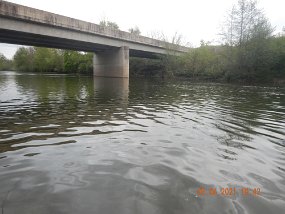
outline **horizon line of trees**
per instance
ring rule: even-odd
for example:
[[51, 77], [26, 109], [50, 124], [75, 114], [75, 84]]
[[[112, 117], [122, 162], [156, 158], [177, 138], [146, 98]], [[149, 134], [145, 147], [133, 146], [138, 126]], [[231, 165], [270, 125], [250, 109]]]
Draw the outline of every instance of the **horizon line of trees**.
[[56, 49], [39, 47], [20, 47], [15, 54], [13, 58], [13, 69], [21, 71], [30, 72], [47, 72], [70, 73], [80, 73], [87, 74], [92, 73], [93, 69], [92, 59], [94, 54], [89, 53], [67, 50]]
[[[274, 29], [265, 15], [262, 9], [258, 8], [256, 0], [238, 0], [237, 2], [228, 13], [224, 23], [220, 34], [223, 44], [214, 46], [207, 42], [201, 41], [200, 47], [196, 48], [191, 48], [188, 53], [177, 55], [174, 49], [183, 43], [181, 35], [175, 34], [170, 41], [161, 34], [155, 36], [165, 41], [169, 42], [170, 46], [166, 47], [167, 55], [158, 57], [156, 60], [150, 59], [130, 58], [130, 75], [145, 76], [178, 77], [185, 77], [195, 79], [222, 80], [230, 82], [256, 82], [285, 81], [285, 28], [280, 35], [273, 35]], [[8, 60], [3, 56], [0, 57], [0, 70], [6, 70], [13, 67], [18, 70], [25, 71], [48, 72], [81, 73], [92, 73], [92, 53], [87, 53], [46, 48], [32, 47], [20, 47], [12, 60]], [[114, 29], [119, 29], [119, 26], [113, 22], [102, 20], [99, 25], [106, 27], [110, 27]], [[129, 28], [129, 32], [136, 35], [140, 35], [139, 27]]]

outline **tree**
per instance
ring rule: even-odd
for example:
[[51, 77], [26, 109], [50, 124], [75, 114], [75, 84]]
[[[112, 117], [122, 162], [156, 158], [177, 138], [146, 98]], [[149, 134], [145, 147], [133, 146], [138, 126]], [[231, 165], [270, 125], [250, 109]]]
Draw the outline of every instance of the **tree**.
[[93, 70], [93, 63], [92, 58], [93, 60], [93, 54], [91, 53], [85, 53], [74, 51], [65, 50], [63, 56], [64, 54], [64, 71], [68, 73], [74, 72], [79, 73], [91, 73]]
[[161, 32], [157, 31], [153, 31], [149, 33], [148, 32], [148, 37], [152, 38], [153, 39], [160, 40], [164, 40], [165, 39], [165, 35]]
[[93, 53], [86, 53], [75, 51], [55, 49], [50, 48], [36, 47], [28, 48], [22, 47], [18, 49], [14, 57], [14, 61], [17, 69], [21, 71], [50, 72], [56, 72], [79, 73], [91, 73], [93, 69], [93, 63], [92, 61], [93, 57]]
[[100, 21], [99, 25], [105, 28], [110, 28], [114, 30], [119, 30], [119, 27], [117, 23], [109, 21], [105, 19], [104, 19]]
[[22, 47], [17, 50], [17, 51], [14, 56], [14, 63], [17, 69], [21, 71], [25, 71], [48, 72], [62, 72], [63, 70], [63, 54], [61, 50], [48, 48], [38, 47], [33, 47], [25, 48], [27, 47]]
[[21, 71], [33, 71], [34, 67], [34, 53], [35, 51], [33, 47], [25, 48], [26, 47], [22, 47], [18, 49], [14, 56], [14, 62], [17, 69]]
[[242, 79], [246, 81], [252, 81], [257, 77], [260, 79], [270, 71], [271, 57], [269, 44], [268, 40], [272, 34], [273, 30], [268, 20], [265, 16], [262, 10], [257, 7], [256, 1], [252, 0], [239, 0], [237, 4], [233, 6], [231, 11], [229, 13], [225, 23], [225, 27], [222, 33], [222, 36], [227, 48], [227, 52], [225, 55], [228, 60], [228, 78], [233, 78], [231, 77]]
[[274, 37], [273, 36], [270, 40], [270, 47], [272, 56], [274, 56], [272, 60], [271, 67], [272, 73], [271, 71], [272, 76], [280, 81], [285, 79], [285, 34], [284, 36]]
[[78, 71], [81, 73], [89, 73], [89, 74], [93, 72], [93, 53], [79, 53], [80, 55], [79, 60], [80, 60], [78, 68]]
[[79, 64], [78, 61], [78, 53], [74, 51], [66, 50], [64, 52], [64, 70], [66, 73], [77, 72], [78, 72], [78, 68]]
[[176, 32], [172, 37], [170, 43], [167, 37], [163, 35], [163, 39], [164, 45], [166, 52], [166, 54], [162, 56], [160, 56], [163, 64], [164, 64], [164, 68], [161, 73], [161, 77], [164, 78], [166, 73], [167, 74], [170, 76], [174, 76], [175, 73], [182, 67], [178, 66], [180, 65], [180, 61], [178, 59], [179, 57], [177, 53], [178, 48], [181, 46], [182, 40], [182, 35], [181, 35]]
[[138, 27], [136, 25], [134, 28], [130, 28], [128, 31], [132, 34], [136, 35], [140, 35], [141, 33]]
[[195, 48], [191, 49], [187, 54], [182, 55], [182, 62], [185, 66], [184, 71], [185, 69], [184, 75], [186, 76], [190, 76], [193, 78], [201, 77], [210, 78], [216, 78], [221, 77], [223, 73], [222, 70], [222, 58], [219, 53], [219, 52], [216, 47], [212, 46], [211, 47], [209, 42], [205, 42], [201, 39], [201, 45], [199, 48]]
[[222, 33], [223, 39], [228, 45], [235, 46], [241, 46], [253, 38], [258, 37], [264, 38], [268, 38], [271, 34], [273, 30], [269, 22], [265, 16], [262, 10], [257, 7], [257, 2], [254, 0], [239, 0], [237, 4], [233, 6], [231, 10], [228, 14], [228, 16], [225, 22], [225, 27]]
[[63, 60], [62, 51], [55, 49], [39, 47], [35, 47], [34, 50], [35, 50], [34, 55], [34, 70], [40, 72], [62, 72], [63, 70]]
[[51, 50], [46, 48], [36, 47], [35, 46], [34, 63], [34, 67], [35, 71], [42, 72], [51, 71], [52, 69], [52, 63]]
[[5, 70], [9, 70], [13, 69], [13, 64], [12, 60], [7, 59], [4, 55], [0, 53], [0, 71]]

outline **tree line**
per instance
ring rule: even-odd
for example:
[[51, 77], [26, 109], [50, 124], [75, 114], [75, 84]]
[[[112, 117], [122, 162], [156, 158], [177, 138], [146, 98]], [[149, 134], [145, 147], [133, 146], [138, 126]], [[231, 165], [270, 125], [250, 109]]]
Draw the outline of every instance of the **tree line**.
[[92, 73], [93, 69], [92, 60], [93, 54], [75, 51], [55, 49], [50, 48], [36, 47], [20, 47], [15, 54], [13, 58], [13, 63], [14, 69], [21, 71], [32, 72], [48, 72], [71, 73]]
[[[190, 48], [188, 53], [178, 55], [173, 50], [176, 46], [181, 45], [181, 36], [176, 34], [170, 42], [172, 47], [166, 47], [168, 53], [163, 56], [159, 56], [155, 59], [130, 58], [130, 73], [134, 76], [151, 76], [172, 77], [183, 77], [202, 80], [210, 80], [248, 82], [260, 82], [281, 81], [285, 81], [285, 29], [277, 35], [273, 35], [274, 29], [262, 10], [258, 6], [255, 0], [239, 0], [228, 13], [220, 33], [221, 45], [212, 45], [208, 42], [202, 41], [199, 48]], [[46, 48], [32, 47], [21, 47], [16, 53], [12, 61], [6, 59], [2, 55], [0, 59], [0, 70], [4, 70], [12, 66], [16, 69], [24, 71], [78, 73], [92, 73], [92, 53], [87, 53]], [[99, 25], [119, 30], [119, 26], [113, 22], [102, 20]], [[138, 27], [129, 29], [129, 32], [140, 36], [140, 31]]]
[[11, 60], [7, 59], [4, 55], [0, 53], [0, 71], [5, 70], [9, 70], [13, 69], [13, 60]]
[[[176, 55], [169, 50], [170, 53], [163, 57], [162, 60], [150, 63], [151, 67], [156, 67], [153, 65], [161, 65], [163, 69], [159, 72], [162, 77], [166, 76], [187, 77], [194, 79], [218, 80], [231, 82], [248, 82], [246, 83], [275, 81], [285, 83], [285, 30], [283, 26], [283, 32], [273, 36], [274, 29], [265, 15], [263, 10], [259, 8], [255, 0], [239, 0], [228, 13], [220, 33], [221, 45], [212, 45], [208, 42], [202, 41], [199, 48], [191, 48], [188, 53], [180, 55]], [[172, 40], [173, 44], [180, 45], [180, 38], [175, 35]]]

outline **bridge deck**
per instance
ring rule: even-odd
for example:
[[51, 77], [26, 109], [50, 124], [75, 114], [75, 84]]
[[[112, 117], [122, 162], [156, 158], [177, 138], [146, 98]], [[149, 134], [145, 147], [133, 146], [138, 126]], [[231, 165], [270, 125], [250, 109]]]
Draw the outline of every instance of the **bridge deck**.
[[[129, 46], [131, 55], [144, 55], [147, 53], [157, 53], [161, 54], [165, 53], [166, 47], [173, 47], [172, 44], [162, 41], [122, 31], [75, 19], [60, 15], [24, 6], [4, 1], [0, 1], [0, 18], [1, 22], [0, 31], [0, 42], [28, 45], [62, 48], [66, 48], [85, 51], [97, 51], [114, 47]], [[180, 46], [175, 46], [175, 50], [178, 52], [187, 52], [188, 48]]]

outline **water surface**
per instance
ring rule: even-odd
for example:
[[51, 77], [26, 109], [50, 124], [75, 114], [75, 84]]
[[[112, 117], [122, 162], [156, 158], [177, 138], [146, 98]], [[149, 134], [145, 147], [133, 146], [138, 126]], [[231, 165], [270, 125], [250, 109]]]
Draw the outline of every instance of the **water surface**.
[[[43, 214], [53, 213], [84, 214], [94, 213], [107, 214], [111, 213], [124, 214], [145, 213], [150, 214], [185, 213], [189, 214], [210, 213], [267, 213], [285, 214], [285, 88], [196, 83], [173, 81], [109, 79], [66, 75], [44, 75], [15, 72], [0, 72], [0, 203], [2, 213]], [[262, 191], [256, 196], [242, 194], [242, 188], [258, 188]], [[236, 194], [229, 196], [220, 194], [221, 188], [236, 188]], [[216, 188], [217, 195], [211, 195], [207, 192], [211, 188]], [[196, 191], [202, 188], [206, 190], [206, 194], [202, 195]]]

